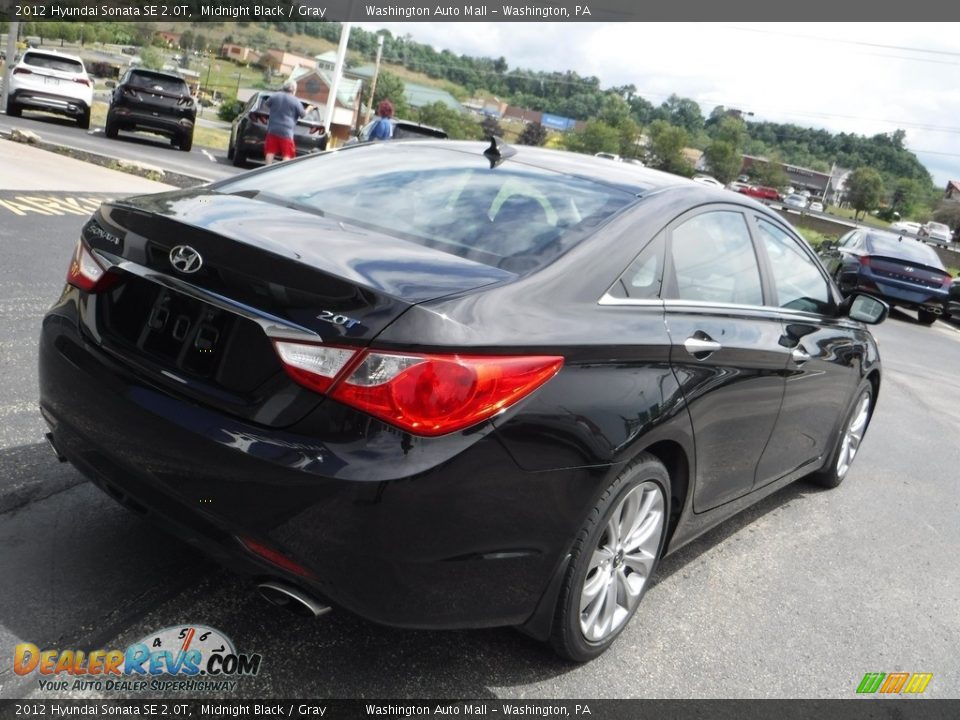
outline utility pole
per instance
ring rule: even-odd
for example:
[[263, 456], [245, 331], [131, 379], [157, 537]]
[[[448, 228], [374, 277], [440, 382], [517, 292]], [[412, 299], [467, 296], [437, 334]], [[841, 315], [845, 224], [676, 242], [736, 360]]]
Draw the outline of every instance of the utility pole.
[[381, 33], [378, 37], [378, 44], [375, 67], [375, 71], [373, 77], [370, 92], [369, 100], [365, 114], [363, 125], [365, 126], [370, 120], [379, 73], [382, 54], [382, 50], [384, 41], [384, 37]]
[[2, 95], [0, 95], [0, 108], [6, 109], [7, 105], [9, 81], [11, 70], [15, 64], [14, 59], [16, 55], [18, 33], [19, 31], [19, 21], [10, 20], [8, 27], [5, 62], [5, 71]]
[[336, 104], [337, 94], [344, 63], [352, 24], [348, 22], [343, 24], [341, 32], [336, 61], [331, 84], [329, 91], [324, 124], [327, 130], [328, 135], [332, 136], [333, 120]]

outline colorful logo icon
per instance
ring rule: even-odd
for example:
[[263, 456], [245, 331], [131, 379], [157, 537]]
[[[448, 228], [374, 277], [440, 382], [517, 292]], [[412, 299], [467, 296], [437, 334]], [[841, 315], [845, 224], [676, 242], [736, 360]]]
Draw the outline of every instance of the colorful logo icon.
[[871, 673], [867, 672], [856, 689], [857, 694], [918, 694], [923, 693], [933, 677], [932, 673], [914, 673], [900, 672], [887, 674], [883, 673]]

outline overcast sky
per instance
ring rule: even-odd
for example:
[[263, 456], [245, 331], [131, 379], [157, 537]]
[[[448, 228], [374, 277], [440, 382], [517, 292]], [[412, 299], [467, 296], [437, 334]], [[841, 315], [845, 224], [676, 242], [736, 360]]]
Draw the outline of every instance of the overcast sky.
[[599, 77], [602, 88], [633, 83], [640, 94], [658, 106], [671, 92], [696, 100], [706, 116], [716, 104], [739, 108], [761, 119], [870, 135], [902, 128], [907, 132], [907, 143], [941, 186], [960, 175], [960, 23], [765, 23], [761, 24], [571, 23], [498, 23], [361, 23], [368, 30], [384, 27], [396, 35], [409, 34], [414, 40], [465, 55], [504, 57], [510, 66], [538, 70], [572, 70], [581, 75]]

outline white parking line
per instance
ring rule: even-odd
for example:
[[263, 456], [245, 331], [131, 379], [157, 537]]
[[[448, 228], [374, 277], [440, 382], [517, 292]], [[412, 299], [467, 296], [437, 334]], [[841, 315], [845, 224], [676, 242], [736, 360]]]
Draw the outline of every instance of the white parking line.
[[201, 149], [201, 150], [205, 156], [206, 155], [208, 159], [212, 162], [216, 162], [216, 160], [214, 156], [208, 151], [204, 149]]

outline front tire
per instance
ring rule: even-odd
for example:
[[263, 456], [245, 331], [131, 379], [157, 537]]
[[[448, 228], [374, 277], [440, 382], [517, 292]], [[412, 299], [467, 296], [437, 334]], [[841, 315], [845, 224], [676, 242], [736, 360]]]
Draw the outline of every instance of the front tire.
[[603, 493], [578, 534], [571, 552], [571, 560], [558, 600], [550, 642], [555, 651], [562, 657], [573, 662], [586, 662], [600, 655], [612, 644], [636, 611], [662, 554], [669, 515], [669, 476], [665, 467], [652, 455], [642, 454], [623, 471]]
[[812, 482], [826, 488], [834, 488], [839, 486], [845, 478], [862, 442], [872, 416], [873, 404], [873, 394], [872, 387], [868, 386], [861, 389], [844, 424], [829, 463], [825, 468], [808, 477]]
[[929, 311], [923, 310], [918, 310], [918, 320], [920, 324], [928, 326], [932, 325], [936, 320], [938, 316], [934, 313]]

